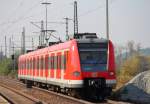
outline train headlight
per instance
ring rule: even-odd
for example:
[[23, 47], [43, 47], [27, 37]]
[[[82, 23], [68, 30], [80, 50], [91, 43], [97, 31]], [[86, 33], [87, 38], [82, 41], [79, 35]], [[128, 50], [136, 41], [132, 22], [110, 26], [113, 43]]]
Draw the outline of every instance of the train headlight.
[[80, 72], [76, 71], [72, 73], [74, 74], [73, 75], [77, 77], [80, 76]]
[[113, 72], [110, 72], [109, 75], [112, 76], [116, 73]]

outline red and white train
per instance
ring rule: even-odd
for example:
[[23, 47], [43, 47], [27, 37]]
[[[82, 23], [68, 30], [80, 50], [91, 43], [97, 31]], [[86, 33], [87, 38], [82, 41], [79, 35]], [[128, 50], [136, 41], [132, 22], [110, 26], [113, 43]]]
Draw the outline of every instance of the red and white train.
[[77, 90], [81, 89], [81, 91], [84, 91], [85, 95], [89, 94], [95, 96], [106, 96], [111, 93], [112, 89], [116, 84], [115, 67], [114, 48], [112, 42], [105, 39], [101, 39], [90, 37], [93, 35], [85, 32], [84, 36], [82, 33], [81, 37], [83, 35], [82, 39], [76, 38], [78, 39], [73, 39], [66, 42], [57, 44], [41, 49], [36, 50], [20, 56], [18, 62], [18, 78], [23, 81], [27, 82], [28, 87], [29, 86], [35, 84], [41, 85], [45, 85], [48, 87], [53, 87], [57, 89], [58, 90], [68, 91]]

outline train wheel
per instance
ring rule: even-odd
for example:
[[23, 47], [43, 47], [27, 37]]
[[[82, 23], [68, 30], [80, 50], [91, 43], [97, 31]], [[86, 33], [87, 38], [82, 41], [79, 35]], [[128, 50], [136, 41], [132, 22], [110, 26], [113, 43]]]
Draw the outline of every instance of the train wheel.
[[81, 98], [79, 91], [81, 90], [75, 89], [68, 89], [68, 95], [73, 97], [80, 98]]
[[28, 88], [32, 88], [32, 81], [27, 80], [26, 83], [26, 87]]

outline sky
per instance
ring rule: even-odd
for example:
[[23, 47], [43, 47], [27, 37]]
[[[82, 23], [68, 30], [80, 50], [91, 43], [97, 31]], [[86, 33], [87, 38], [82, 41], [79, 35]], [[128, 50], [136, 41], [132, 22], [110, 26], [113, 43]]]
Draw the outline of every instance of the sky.
[[[128, 41], [132, 40], [136, 43], [140, 43], [142, 47], [147, 48], [145, 47], [150, 47], [150, 28], [149, 30], [150, 24], [150, 11], [149, 13], [150, 7], [150, 0], [109, 0], [109, 7], [110, 39], [116, 44], [121, 45], [125, 45]], [[37, 22], [36, 24], [40, 26], [39, 22], [42, 20], [45, 20], [45, 6], [40, 3], [45, 2], [45, 0], [0, 0], [0, 45], [4, 47], [4, 37], [7, 36], [7, 46], [9, 42], [9, 38], [12, 38], [15, 43], [16, 47], [21, 45], [21, 38], [22, 28], [25, 27], [26, 33], [26, 40], [27, 46], [31, 46], [33, 37], [34, 45], [38, 45], [38, 38], [40, 29], [31, 24], [31, 22]], [[97, 33], [99, 37], [106, 38], [106, 13], [105, 4], [106, 0], [77, 0], [78, 4], [79, 27], [79, 32], [92, 32]], [[48, 22], [66, 22], [63, 18], [68, 17], [73, 19], [73, 4], [74, 0], [47, 0], [52, 4], [48, 6]], [[57, 31], [53, 34], [58, 37], [65, 41], [65, 24], [56, 24], [50, 23], [52, 24], [48, 24], [48, 29], [55, 30]], [[73, 34], [73, 21], [69, 21], [69, 34]], [[51, 38], [51, 41], [54, 41], [56, 39]]]

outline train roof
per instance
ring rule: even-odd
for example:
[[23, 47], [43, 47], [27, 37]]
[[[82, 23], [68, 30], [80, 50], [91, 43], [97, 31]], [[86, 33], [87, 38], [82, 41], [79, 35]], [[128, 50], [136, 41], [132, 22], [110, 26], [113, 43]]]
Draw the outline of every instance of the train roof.
[[20, 55], [19, 59], [20, 58], [24, 58], [25, 57], [37, 55], [46, 53], [54, 51], [66, 49], [71, 47], [71, 46], [74, 42], [81, 43], [88, 43], [92, 41], [92, 43], [104, 43], [109, 41], [106, 39], [100, 38], [102, 39], [97, 38], [95, 39], [74, 39], [67, 41], [63, 43], [55, 44], [48, 47], [42, 48], [43, 49], [38, 49], [34, 51], [27, 53], [23, 55]]
[[77, 42], [80, 43], [92, 43], [90, 42], [95, 43], [107, 43], [109, 41], [107, 39], [101, 38], [100, 39], [98, 38], [94, 39], [77, 39]]
[[77, 41], [74, 39], [72, 40], [70, 40], [66, 42], [52, 45], [53, 46], [49, 46], [41, 49], [38, 49], [34, 51], [27, 53], [23, 55], [19, 55], [21, 56], [18, 58], [23, 58], [24, 57], [37, 55], [42, 54], [49, 52], [60, 50], [66, 49], [70, 47], [72, 47], [70, 46], [74, 43], [73, 42]]

